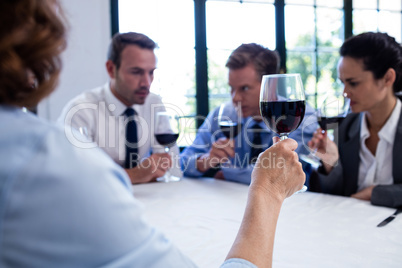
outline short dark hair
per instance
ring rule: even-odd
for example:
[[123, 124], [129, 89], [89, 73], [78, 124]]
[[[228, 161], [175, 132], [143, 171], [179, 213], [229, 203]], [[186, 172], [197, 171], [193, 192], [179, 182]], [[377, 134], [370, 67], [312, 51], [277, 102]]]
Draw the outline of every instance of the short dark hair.
[[373, 73], [375, 79], [379, 79], [383, 77], [389, 68], [393, 68], [396, 73], [396, 79], [393, 86], [394, 93], [402, 89], [402, 47], [395, 39], [386, 33], [374, 32], [366, 32], [347, 39], [340, 48], [340, 56], [345, 57], [349, 57], [363, 60], [364, 69]]
[[227, 61], [226, 66], [228, 68], [234, 70], [243, 68], [250, 64], [252, 64], [259, 75], [261, 80], [263, 75], [274, 74], [279, 73], [280, 59], [279, 54], [275, 51], [273, 51], [258, 44], [254, 43], [250, 43], [248, 44], [242, 44], [232, 52]]
[[116, 33], [113, 37], [108, 50], [108, 60], [110, 60], [115, 64], [117, 69], [119, 69], [121, 62], [121, 54], [124, 49], [127, 45], [136, 45], [140, 47], [140, 48], [153, 50], [158, 47], [156, 43], [151, 39], [147, 36], [143, 34], [134, 32], [128, 32], [126, 33]]

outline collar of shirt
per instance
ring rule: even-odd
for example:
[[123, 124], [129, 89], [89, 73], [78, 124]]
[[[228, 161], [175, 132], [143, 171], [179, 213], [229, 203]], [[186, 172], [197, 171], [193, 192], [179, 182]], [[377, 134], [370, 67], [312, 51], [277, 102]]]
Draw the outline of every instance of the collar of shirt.
[[394, 143], [395, 135], [401, 110], [401, 102], [397, 97], [397, 101], [395, 106], [391, 115], [384, 126], [382, 128], [379, 133], [380, 140], [381, 139], [385, 139], [388, 143], [392, 144]]
[[385, 185], [392, 184], [393, 179], [392, 176], [392, 161], [389, 161], [389, 158], [392, 153], [396, 130], [401, 108], [401, 104], [399, 99], [391, 115], [378, 134], [380, 139], [378, 143], [375, 157], [365, 145], [365, 141], [370, 135], [367, 125], [366, 113], [363, 113], [361, 124], [360, 137], [360, 151], [359, 156], [360, 158], [358, 180], [358, 192], [372, 185], [376, 185], [381, 184]]
[[[112, 92], [110, 87], [110, 83], [107, 83], [105, 92], [105, 100], [112, 115], [117, 116], [123, 115], [123, 114], [127, 108], [127, 106], [120, 101]], [[138, 105], [133, 105], [131, 106], [135, 111], [137, 116], [138, 112], [138, 107], [135, 107]]]
[[256, 123], [257, 124], [262, 128], [263, 132], [265, 132], [270, 133], [271, 131], [266, 125], [264, 122], [265, 121], [257, 121], [252, 118], [254, 117], [245, 117], [247, 118], [243, 118], [242, 121], [243, 126], [245, 129], [249, 129], [253, 127]]

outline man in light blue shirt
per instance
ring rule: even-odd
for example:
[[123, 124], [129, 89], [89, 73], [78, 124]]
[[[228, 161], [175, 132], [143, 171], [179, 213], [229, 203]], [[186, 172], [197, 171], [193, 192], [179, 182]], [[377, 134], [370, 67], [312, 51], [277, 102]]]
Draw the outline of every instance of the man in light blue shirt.
[[[249, 184], [253, 165], [253, 148], [264, 150], [272, 145], [272, 139], [275, 134], [264, 123], [260, 115], [259, 103], [261, 82], [263, 75], [279, 73], [279, 55], [275, 52], [254, 43], [250, 44], [243, 44], [233, 51], [228, 60], [226, 66], [229, 70], [228, 81], [231, 90], [232, 106], [237, 108], [242, 113], [241, 124], [241, 132], [232, 140], [226, 139], [219, 127], [219, 107], [212, 111], [198, 130], [197, 135], [192, 145], [186, 148], [181, 154], [181, 165], [185, 176], [191, 177], [212, 176], [217, 178]], [[291, 133], [289, 137], [295, 139], [298, 143], [297, 153], [308, 154], [307, 143], [312, 137], [318, 126], [314, 109], [307, 104], [304, 119], [297, 130]], [[260, 135], [260, 144], [255, 144], [254, 134]], [[309, 168], [304, 162], [305, 169]]]

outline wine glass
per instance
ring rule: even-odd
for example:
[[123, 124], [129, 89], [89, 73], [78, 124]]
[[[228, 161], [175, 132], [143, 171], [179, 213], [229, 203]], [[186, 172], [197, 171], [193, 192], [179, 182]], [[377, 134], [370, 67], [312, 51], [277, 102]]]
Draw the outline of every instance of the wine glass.
[[[178, 116], [168, 112], [164, 111], [162, 112], [157, 112], [155, 115], [155, 130], [154, 134], [156, 139], [159, 144], [163, 145], [166, 153], [169, 153], [171, 147], [175, 145], [177, 140], [179, 136], [180, 125]], [[164, 176], [156, 179], [157, 181], [166, 182], [179, 181], [180, 178], [172, 175], [168, 169]]]
[[[317, 116], [318, 122], [322, 130], [322, 133], [324, 133], [329, 129], [336, 129], [342, 122], [349, 112], [350, 104], [350, 99], [346, 98], [342, 93], [332, 90], [325, 97], [323, 102], [317, 112]], [[311, 150], [309, 155], [301, 155], [300, 158], [304, 161], [310, 164], [316, 168], [320, 165], [320, 158], [316, 155], [317, 149], [316, 147]]]
[[[241, 121], [242, 116], [241, 115], [241, 108], [239, 107], [234, 106], [232, 102], [227, 102], [220, 105], [218, 116], [218, 123], [221, 131], [224, 136], [228, 139], [235, 139], [236, 137], [241, 131], [242, 126]], [[224, 164], [226, 165], [224, 166], [231, 166], [230, 161]]]
[[[260, 112], [265, 124], [274, 132], [278, 134], [281, 140], [287, 139], [289, 134], [298, 128], [304, 118], [305, 110], [305, 98], [303, 85], [300, 74], [275, 74], [273, 75], [264, 75], [262, 79], [260, 95]], [[307, 190], [306, 186], [297, 192], [303, 192]]]
[[345, 97], [342, 93], [333, 91], [327, 95], [322, 105], [318, 112], [318, 122], [323, 131], [330, 129], [337, 128], [342, 122], [345, 118], [349, 112], [350, 104], [350, 99]]
[[231, 102], [227, 102], [220, 105], [218, 116], [218, 123], [223, 135], [228, 139], [234, 139], [238, 134], [241, 130], [241, 110], [234, 106]]

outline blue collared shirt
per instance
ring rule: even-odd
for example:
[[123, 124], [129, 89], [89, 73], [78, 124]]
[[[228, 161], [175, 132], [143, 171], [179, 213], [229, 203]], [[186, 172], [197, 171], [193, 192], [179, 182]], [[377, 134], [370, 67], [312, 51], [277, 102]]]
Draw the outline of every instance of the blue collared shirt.
[[[242, 129], [235, 139], [235, 156], [230, 165], [222, 164], [221, 169], [226, 180], [249, 184], [251, 179], [252, 165], [248, 165], [253, 135], [252, 127], [257, 124], [262, 128], [261, 135], [263, 147], [265, 149], [272, 145], [272, 139], [275, 134], [267, 127], [263, 121], [255, 121], [252, 117], [242, 118]], [[210, 112], [208, 116], [198, 130], [197, 135], [192, 145], [186, 148], [180, 155], [181, 166], [184, 176], [193, 177], [201, 177], [204, 173], [199, 172], [196, 166], [196, 161], [201, 155], [209, 152], [213, 143], [218, 139], [224, 137], [220, 130], [218, 119], [219, 107]], [[311, 138], [318, 126], [315, 110], [310, 106], [306, 104], [306, 110], [304, 118], [298, 129], [291, 133], [289, 137], [297, 141], [299, 145], [296, 151], [300, 154], [309, 154], [307, 143]], [[306, 163], [303, 163], [303, 168], [309, 169]]]
[[[122, 168], [115, 163], [99, 148], [84, 149], [76, 147], [69, 142], [62, 129], [55, 126], [17, 108], [0, 105], [0, 267], [141, 267], [195, 267], [194, 263], [180, 252], [163, 234], [147, 223], [144, 219], [141, 204], [133, 197], [130, 180]], [[232, 259], [224, 263], [224, 267], [256, 267], [248, 261]]]

